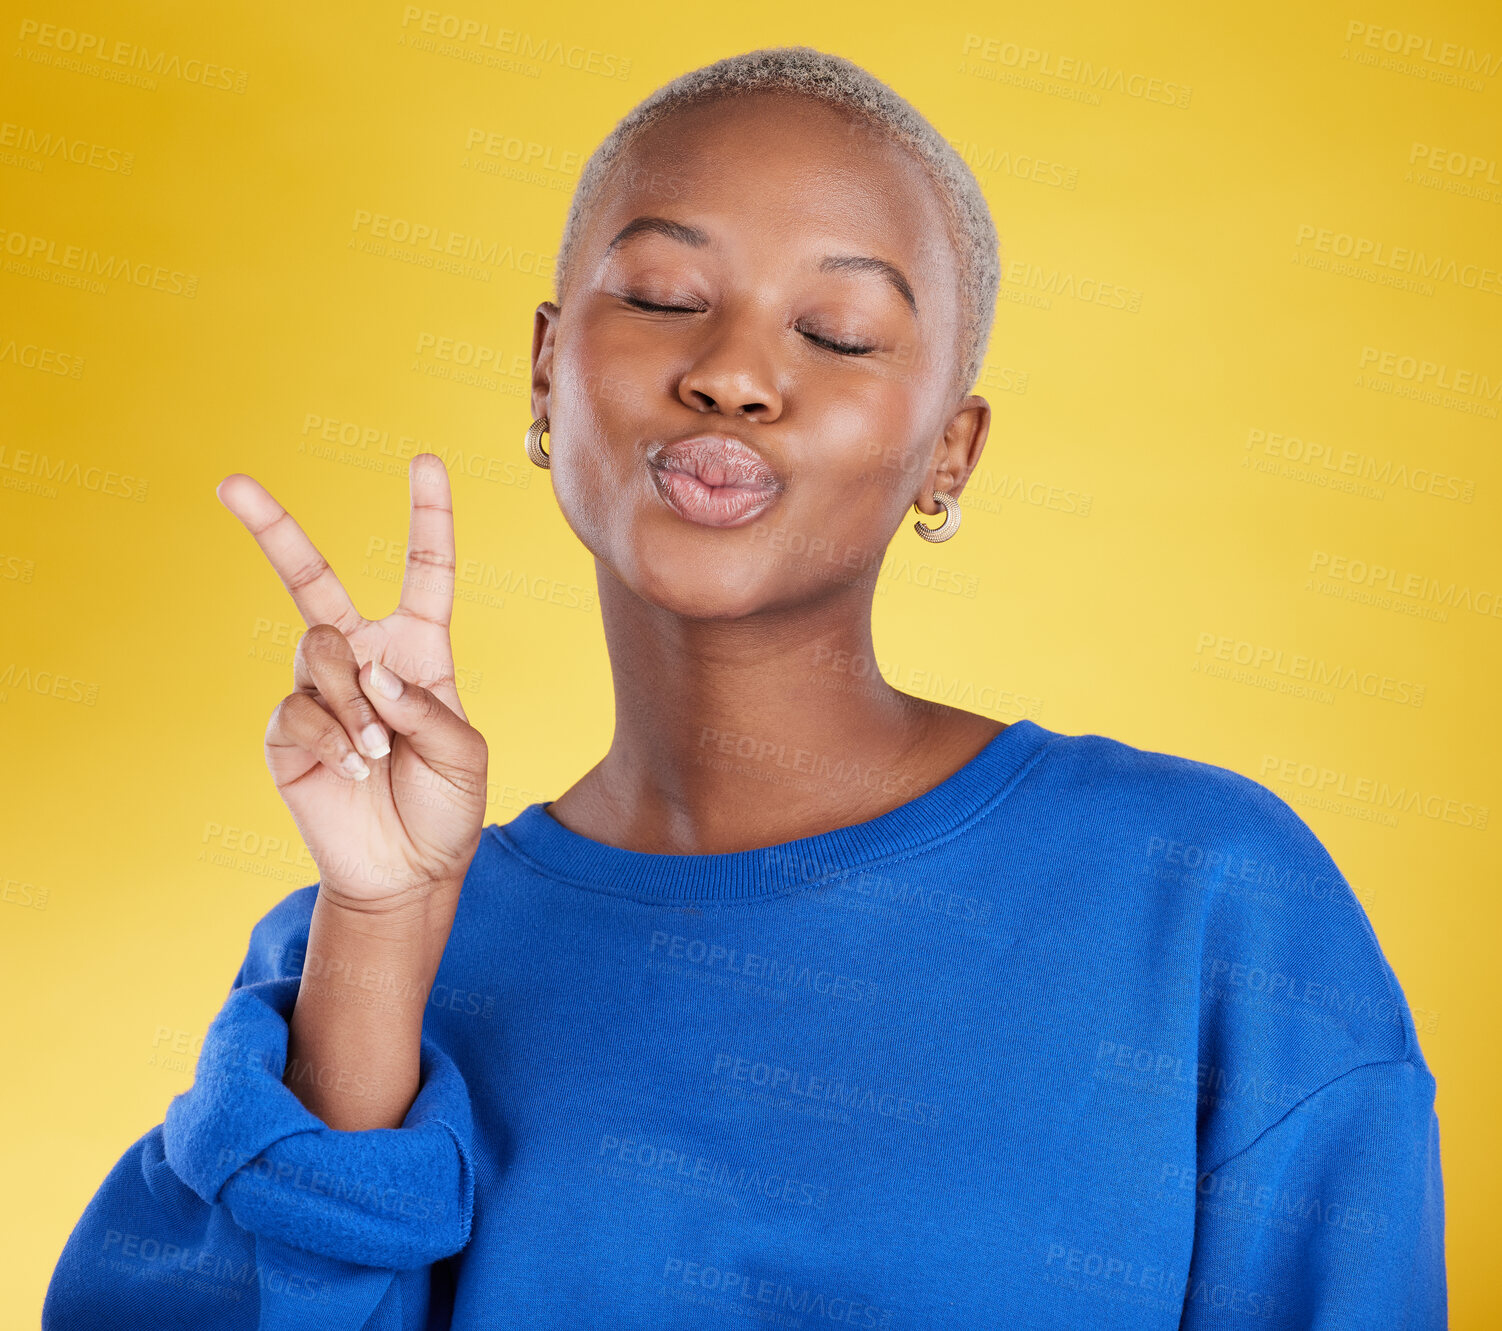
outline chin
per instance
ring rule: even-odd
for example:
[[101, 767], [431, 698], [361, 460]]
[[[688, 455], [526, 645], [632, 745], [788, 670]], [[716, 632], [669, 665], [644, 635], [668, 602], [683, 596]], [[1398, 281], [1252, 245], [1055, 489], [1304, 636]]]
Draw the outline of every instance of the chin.
[[642, 539], [634, 543], [632, 567], [622, 580], [641, 598], [671, 613], [691, 618], [735, 620], [766, 609], [779, 599], [775, 565], [767, 564], [765, 553], [746, 541], [726, 541], [720, 549], [699, 536], [687, 540], [680, 539]]

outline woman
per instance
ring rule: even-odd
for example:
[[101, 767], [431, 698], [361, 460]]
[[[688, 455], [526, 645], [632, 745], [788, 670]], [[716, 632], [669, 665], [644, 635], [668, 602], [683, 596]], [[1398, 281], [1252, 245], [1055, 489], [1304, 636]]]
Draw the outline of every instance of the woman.
[[[616, 693], [616, 731], [607, 755], [560, 797], [485, 826], [487, 749], [456, 695], [449, 639], [455, 555], [447, 475], [430, 454], [413, 460], [410, 551], [399, 609], [382, 622], [364, 621], [296, 522], [249, 476], [226, 477], [218, 494], [254, 534], [310, 626], [267, 734], [267, 761], [321, 872], [262, 919], [187, 1091], [119, 1163], [79, 1221], [53, 1277], [48, 1327], [692, 1327], [736, 1314], [777, 1324], [882, 1327], [1443, 1327], [1443, 1202], [1433, 1088], [1402, 993], [1348, 885], [1294, 811], [1259, 784], [1214, 765], [928, 703], [888, 686], [871, 665], [874, 580], [908, 507], [946, 520], [919, 533], [948, 541], [990, 421], [975, 395], [998, 283], [996, 235], [974, 177], [908, 103], [850, 62], [799, 47], [749, 52], [675, 79], [625, 117], [587, 165], [566, 225], [555, 295], [535, 315], [530, 458], [548, 471], [568, 524], [594, 555]], [[539, 679], [540, 706], [568, 702]]]

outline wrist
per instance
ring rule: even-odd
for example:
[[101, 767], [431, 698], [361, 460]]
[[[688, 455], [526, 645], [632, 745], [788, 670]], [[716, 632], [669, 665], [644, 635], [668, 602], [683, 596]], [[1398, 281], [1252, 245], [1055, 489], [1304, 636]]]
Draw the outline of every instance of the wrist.
[[331, 924], [352, 935], [378, 941], [386, 939], [406, 941], [436, 927], [446, 929], [451, 922], [462, 886], [462, 880], [427, 883], [409, 888], [389, 898], [371, 899], [344, 890], [336, 880], [323, 879], [318, 885], [315, 912], [323, 914]]
[[459, 885], [434, 885], [430, 891], [389, 903], [350, 902], [321, 884], [311, 920], [303, 976], [305, 989], [310, 984], [348, 995], [351, 989], [420, 1010], [436, 975], [451, 929], [459, 894]]

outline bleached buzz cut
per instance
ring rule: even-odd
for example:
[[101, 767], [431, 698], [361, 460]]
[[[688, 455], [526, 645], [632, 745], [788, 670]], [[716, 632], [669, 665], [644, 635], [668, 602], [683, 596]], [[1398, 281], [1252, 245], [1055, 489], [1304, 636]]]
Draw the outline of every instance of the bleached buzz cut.
[[561, 305], [578, 239], [602, 188], [630, 146], [644, 130], [684, 108], [756, 91], [781, 91], [800, 94], [844, 110], [875, 133], [907, 149], [926, 170], [947, 217], [950, 236], [958, 259], [960, 327], [955, 350], [957, 391], [967, 392], [979, 377], [989, 343], [1001, 271], [997, 230], [979, 183], [961, 156], [920, 112], [885, 83], [851, 61], [804, 45], [758, 49], [731, 56], [682, 74], [651, 93], [623, 117], [587, 160], [573, 195], [555, 266], [555, 301]]

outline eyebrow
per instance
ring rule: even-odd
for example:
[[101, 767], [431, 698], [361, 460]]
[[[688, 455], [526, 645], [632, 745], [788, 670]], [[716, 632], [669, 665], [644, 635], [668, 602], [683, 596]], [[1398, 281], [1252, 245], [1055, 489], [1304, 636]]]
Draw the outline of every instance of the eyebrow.
[[[871, 272], [881, 277], [895, 289], [916, 316], [918, 312], [916, 300], [910, 284], [901, 270], [890, 262], [875, 257], [855, 255], [826, 255], [818, 265], [820, 272], [837, 271]], [[658, 216], [638, 216], [621, 229], [606, 246], [606, 254], [636, 235], [655, 233], [695, 248], [702, 248], [712, 244], [711, 237], [701, 229]]]

